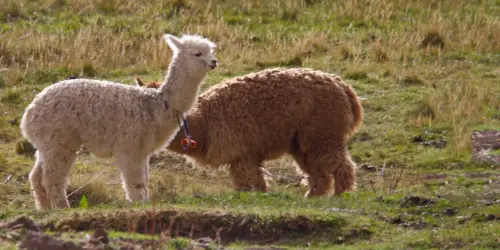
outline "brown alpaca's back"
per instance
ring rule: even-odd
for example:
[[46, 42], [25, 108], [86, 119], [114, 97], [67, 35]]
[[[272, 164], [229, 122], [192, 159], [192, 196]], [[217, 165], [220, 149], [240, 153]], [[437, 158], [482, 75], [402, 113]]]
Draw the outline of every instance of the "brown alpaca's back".
[[355, 166], [348, 154], [346, 144], [349, 137], [362, 122], [362, 107], [354, 91], [337, 76], [320, 71], [309, 69], [290, 69], [276, 68], [226, 80], [203, 93], [187, 117], [193, 139], [198, 141], [198, 149], [186, 152], [177, 145], [182, 136], [181, 130], [168, 149], [190, 156], [200, 163], [215, 166], [229, 164], [235, 187], [239, 190], [256, 190], [267, 191], [267, 186], [263, 177], [262, 162], [289, 153], [293, 155], [303, 172], [308, 175], [309, 190], [306, 196], [325, 195], [332, 189], [332, 176], [335, 181], [335, 194], [355, 189]]

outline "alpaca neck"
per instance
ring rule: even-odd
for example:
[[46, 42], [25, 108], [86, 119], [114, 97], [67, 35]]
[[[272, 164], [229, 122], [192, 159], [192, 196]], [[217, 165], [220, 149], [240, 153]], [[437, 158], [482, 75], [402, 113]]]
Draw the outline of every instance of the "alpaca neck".
[[203, 124], [203, 119], [198, 114], [194, 114], [190, 112], [185, 119], [188, 121], [188, 128], [193, 140], [197, 141], [197, 145], [195, 148], [191, 148], [187, 150], [184, 149], [181, 144], [181, 140], [185, 138], [183, 127], [179, 130], [170, 144], [169, 143], [168, 149], [174, 152], [184, 155], [193, 156], [197, 158], [202, 157], [203, 153], [203, 149], [206, 145], [205, 146], [206, 141], [205, 134], [202, 130], [205, 126]]
[[193, 105], [198, 95], [200, 86], [206, 75], [206, 71], [198, 70], [189, 65], [184, 55], [175, 55], [169, 67], [164, 83], [159, 90], [162, 95], [163, 100], [168, 103], [169, 108], [181, 113], [187, 112]]

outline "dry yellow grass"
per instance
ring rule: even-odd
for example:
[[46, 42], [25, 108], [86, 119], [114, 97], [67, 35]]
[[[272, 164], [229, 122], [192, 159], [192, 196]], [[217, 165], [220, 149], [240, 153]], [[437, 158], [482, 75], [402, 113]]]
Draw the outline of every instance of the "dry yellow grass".
[[[349, 143], [349, 149], [359, 166], [357, 192], [340, 197], [306, 200], [301, 197], [307, 188], [299, 184], [294, 163], [288, 156], [266, 163], [266, 169], [280, 178], [270, 178], [271, 194], [234, 193], [228, 171], [193, 168], [177, 155], [167, 152], [152, 160], [149, 187], [156, 206], [179, 207], [196, 212], [215, 209], [229, 213], [257, 212], [257, 216], [289, 213], [301, 217], [314, 214], [334, 218], [330, 223], [354, 238], [352, 248], [406, 249], [411, 248], [493, 248], [499, 245], [493, 236], [498, 230], [498, 222], [480, 219], [498, 213], [498, 168], [469, 164], [470, 131], [477, 125], [490, 128], [500, 128], [500, 7], [498, 0], [470, 0], [456, 1], [352, 0], [340, 1], [318, 0], [134, 0], [0, 0], [0, 219], [34, 208], [27, 177], [34, 161], [20, 140], [18, 121], [25, 107], [42, 88], [69, 76], [101, 78], [132, 84], [137, 75], [146, 82], [161, 80], [169, 63], [170, 53], [160, 35], [166, 33], [195, 33], [208, 37], [217, 43], [220, 66], [209, 75], [203, 89], [226, 78], [274, 66], [311, 67], [341, 75], [362, 98], [365, 111], [364, 125]], [[118, 170], [111, 159], [98, 159], [84, 154], [79, 156], [71, 175], [69, 192], [73, 207], [78, 207], [83, 194], [87, 198], [90, 212], [98, 212], [102, 209], [121, 214], [131, 206], [123, 198]], [[329, 232], [325, 238], [307, 241], [330, 246], [340, 241]], [[370, 235], [351, 235], [352, 230], [360, 227]], [[460, 210], [455, 217], [444, 213], [456, 209]], [[422, 204], [426, 197], [436, 202], [430, 205]], [[0, 241], [7, 239], [4, 231], [0, 230]], [[337, 220], [337, 216], [348, 219], [348, 223]], [[473, 218], [464, 223], [459, 217]], [[402, 208], [401, 203], [416, 203]], [[303, 247], [305, 241], [293, 246]], [[148, 204], [139, 208], [147, 211]]]

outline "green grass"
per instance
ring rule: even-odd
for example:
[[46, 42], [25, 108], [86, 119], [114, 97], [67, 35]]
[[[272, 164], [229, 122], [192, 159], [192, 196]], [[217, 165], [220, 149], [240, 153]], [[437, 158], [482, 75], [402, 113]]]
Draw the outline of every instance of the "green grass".
[[496, 150], [492, 150], [487, 153], [490, 155], [500, 155], [500, 150], [498, 149]]
[[[500, 245], [492, 235], [500, 230], [498, 220], [482, 220], [489, 215], [499, 215], [500, 173], [498, 166], [470, 162], [471, 133], [475, 130], [500, 130], [500, 48], [499, 23], [500, 3], [495, 0], [454, 2], [381, 0], [371, 1], [227, 1], [174, 0], [164, 1], [45, 0], [37, 2], [8, 0], [0, 8], [0, 191], [0, 220], [24, 214], [41, 221], [59, 222], [72, 215], [73, 209], [59, 213], [34, 211], [27, 178], [33, 163], [32, 152], [21, 138], [18, 122], [24, 109], [43, 88], [70, 76], [106, 79], [133, 85], [136, 75], [148, 82], [163, 79], [171, 54], [161, 37], [163, 33], [198, 33], [216, 42], [220, 66], [210, 73], [201, 91], [228, 78], [276, 66], [314, 68], [337, 74], [353, 87], [361, 98], [364, 109], [364, 124], [349, 142], [350, 153], [359, 166], [357, 191], [340, 197], [307, 200], [302, 197], [307, 188], [287, 179], [271, 180], [271, 192], [267, 194], [237, 193], [232, 190], [228, 171], [223, 168], [217, 170], [193, 168], [176, 154], [161, 153], [152, 165], [150, 187], [154, 204], [129, 205], [124, 200], [118, 172], [111, 159], [100, 159], [80, 154], [72, 172], [69, 193], [76, 191], [70, 198], [74, 210], [97, 221], [106, 220], [97, 215], [156, 209], [195, 214], [224, 212], [242, 218], [254, 218], [256, 229], [280, 228], [281, 224], [268, 224], [283, 215], [294, 217], [306, 216], [314, 222], [327, 221], [334, 225], [340, 221], [344, 225], [328, 227], [328, 234], [305, 234], [295, 241], [289, 233], [274, 245], [292, 249], [312, 248], [317, 249], [426, 249], [459, 248], [492, 249]], [[288, 156], [266, 163], [266, 168], [276, 175], [295, 176], [295, 164]], [[402, 205], [411, 195], [433, 200], [431, 205]], [[191, 244], [185, 237], [165, 242], [173, 249]], [[258, 242], [231, 242], [231, 248], [242, 249]], [[127, 237], [120, 230], [109, 230], [112, 239]], [[0, 232], [0, 245], [15, 248]], [[72, 240], [85, 238], [82, 232], [67, 235]], [[147, 236], [131, 233], [131, 239], [144, 240]], [[443, 214], [446, 209], [457, 209], [456, 215]], [[100, 178], [79, 189], [98, 173]], [[79, 208], [84, 194], [87, 208]], [[400, 216], [402, 223], [391, 223]], [[498, 150], [489, 152], [496, 156]]]

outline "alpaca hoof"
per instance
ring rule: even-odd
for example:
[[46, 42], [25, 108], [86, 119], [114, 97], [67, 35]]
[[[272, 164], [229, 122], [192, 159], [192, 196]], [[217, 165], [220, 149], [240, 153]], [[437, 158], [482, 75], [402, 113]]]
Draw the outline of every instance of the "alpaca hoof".
[[128, 190], [126, 199], [130, 202], [145, 202], [149, 200], [149, 192], [142, 184], [138, 184], [135, 188]]
[[70, 208], [69, 202], [65, 201], [64, 201], [60, 200], [62, 201], [52, 202], [52, 209], [61, 209]]

